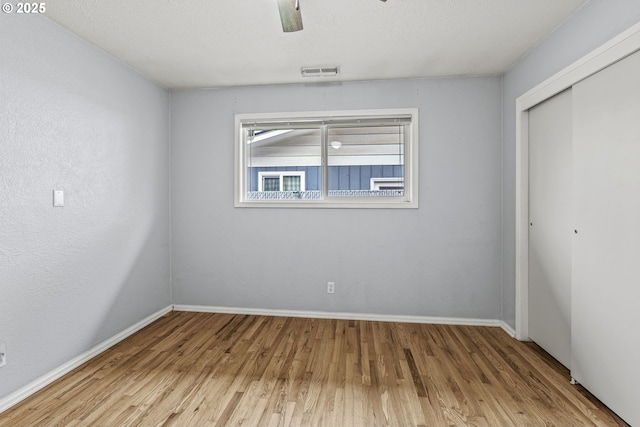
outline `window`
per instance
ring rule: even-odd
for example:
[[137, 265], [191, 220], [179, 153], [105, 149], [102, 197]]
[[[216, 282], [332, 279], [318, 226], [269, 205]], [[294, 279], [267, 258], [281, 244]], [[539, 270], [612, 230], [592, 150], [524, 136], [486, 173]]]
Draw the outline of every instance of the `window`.
[[297, 191], [295, 192], [305, 191], [305, 172], [277, 172], [262, 171], [258, 173], [258, 192], [269, 191]]
[[255, 114], [239, 114], [235, 116], [236, 142], [235, 205], [239, 207], [358, 207], [369, 208], [402, 207], [417, 208], [417, 145], [418, 109], [388, 110]]

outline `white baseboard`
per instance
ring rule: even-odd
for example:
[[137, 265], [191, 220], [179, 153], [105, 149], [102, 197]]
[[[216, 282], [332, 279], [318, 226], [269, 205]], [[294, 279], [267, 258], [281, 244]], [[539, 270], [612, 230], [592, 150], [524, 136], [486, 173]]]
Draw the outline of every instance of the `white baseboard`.
[[500, 327], [509, 335], [513, 338], [517, 337], [516, 336], [516, 332], [514, 328], [513, 328], [505, 322], [504, 321], [500, 321]]
[[349, 320], [357, 320], [406, 323], [436, 324], [478, 326], [503, 327], [503, 329], [509, 326], [498, 320], [488, 319], [460, 318], [440, 317], [378, 314], [312, 311], [263, 309], [232, 307], [207, 306], [187, 305], [174, 305], [174, 311], [215, 313], [257, 315], [281, 317], [292, 317]]
[[168, 306], [149, 316], [130, 327], [86, 351], [63, 365], [44, 375], [2, 399], [0, 399], [0, 414], [58, 379], [71, 371], [86, 362], [155, 321], [164, 315], [172, 311], [173, 306]]

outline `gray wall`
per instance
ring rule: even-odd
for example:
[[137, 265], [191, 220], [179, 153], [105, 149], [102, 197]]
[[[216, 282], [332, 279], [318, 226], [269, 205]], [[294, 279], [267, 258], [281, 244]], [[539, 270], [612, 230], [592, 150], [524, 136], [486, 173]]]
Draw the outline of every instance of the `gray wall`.
[[[1, 14], [0, 26], [0, 340], [7, 343], [8, 365], [0, 369], [0, 398], [68, 361], [100, 342], [127, 328], [170, 303], [169, 250], [170, 147], [169, 138], [169, 94], [95, 48], [40, 16]], [[66, 207], [52, 208], [52, 189], [65, 190]]]
[[[314, 85], [289, 85], [172, 92], [172, 270], [174, 303], [274, 309], [311, 310], [496, 319], [500, 317], [501, 244], [501, 80], [498, 76], [473, 78], [425, 79]], [[420, 107], [420, 209], [396, 210], [334, 209], [266, 209], [233, 207], [234, 113], [384, 108]], [[336, 281], [336, 294], [326, 294], [326, 281]]]
[[503, 266], [502, 314], [502, 319], [511, 326], [515, 328], [515, 164], [515, 99], [554, 74], [587, 54], [636, 23], [640, 20], [640, 0], [591, 0], [575, 13], [561, 26], [527, 55], [515, 64], [503, 77], [504, 84], [503, 88], [504, 106], [503, 121], [504, 125], [503, 160]]

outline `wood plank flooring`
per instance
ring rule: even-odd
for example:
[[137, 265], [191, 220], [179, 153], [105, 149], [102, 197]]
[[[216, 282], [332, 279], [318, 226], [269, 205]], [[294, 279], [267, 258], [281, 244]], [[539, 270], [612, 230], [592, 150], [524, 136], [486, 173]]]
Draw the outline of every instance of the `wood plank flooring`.
[[627, 425], [581, 387], [569, 385], [569, 372], [534, 344], [517, 342], [499, 328], [310, 319], [176, 312], [169, 314], [0, 415], [0, 427], [33, 426], [475, 426], [622, 426]]

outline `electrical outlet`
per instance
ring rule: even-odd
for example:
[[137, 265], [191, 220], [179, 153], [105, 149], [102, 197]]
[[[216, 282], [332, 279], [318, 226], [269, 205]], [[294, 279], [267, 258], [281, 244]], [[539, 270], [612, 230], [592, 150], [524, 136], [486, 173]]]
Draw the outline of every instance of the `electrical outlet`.
[[327, 293], [332, 294], [334, 293], [335, 289], [335, 282], [328, 282], [327, 285]]
[[6, 349], [6, 345], [4, 342], [0, 342], [0, 367], [1, 367], [5, 366], [7, 362]]

